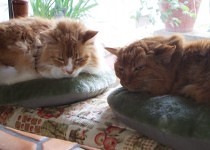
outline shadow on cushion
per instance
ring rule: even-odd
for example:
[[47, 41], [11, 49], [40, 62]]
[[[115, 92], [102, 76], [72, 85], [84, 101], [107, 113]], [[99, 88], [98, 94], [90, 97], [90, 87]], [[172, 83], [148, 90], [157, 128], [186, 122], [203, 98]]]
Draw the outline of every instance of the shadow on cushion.
[[13, 104], [22, 106], [27, 107], [37, 107], [50, 106], [67, 104], [79, 101], [96, 96], [104, 92], [109, 86], [115, 82], [115, 75], [111, 72], [105, 72], [98, 75], [85, 74], [80, 74], [78, 77], [74, 78], [52, 79], [39, 79], [28, 81], [18, 83], [11, 85], [0, 85], [0, 105]]
[[153, 97], [145, 93], [136, 93], [128, 92], [125, 88], [120, 88], [110, 94], [108, 98], [108, 102], [111, 108], [116, 115], [123, 122], [127, 125], [141, 133], [161, 143], [169, 146], [175, 149], [182, 150], [210, 150], [210, 106], [207, 105], [197, 104], [193, 101], [189, 99], [181, 97], [168, 95]]

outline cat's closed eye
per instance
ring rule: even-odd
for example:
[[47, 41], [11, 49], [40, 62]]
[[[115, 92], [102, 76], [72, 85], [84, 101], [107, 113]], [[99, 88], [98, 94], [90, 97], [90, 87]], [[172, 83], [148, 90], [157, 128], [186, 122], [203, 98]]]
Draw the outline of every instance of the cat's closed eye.
[[78, 63], [84, 61], [84, 58], [80, 57], [82, 58], [78, 58], [74, 61]]
[[122, 67], [118, 67], [119, 72], [123, 73], [124, 72], [124, 68]]
[[75, 58], [75, 63], [78, 64], [80, 64], [86, 62], [86, 60], [89, 58], [85, 57], [81, 57], [76, 59]]
[[144, 69], [145, 67], [145, 65], [141, 65], [141, 66], [136, 67], [135, 66], [134, 71], [139, 71]]
[[40, 49], [44, 46], [40, 45], [37, 45], [36, 48], [38, 49]]
[[65, 63], [64, 59], [59, 57], [53, 57], [53, 60], [59, 63], [64, 65]]

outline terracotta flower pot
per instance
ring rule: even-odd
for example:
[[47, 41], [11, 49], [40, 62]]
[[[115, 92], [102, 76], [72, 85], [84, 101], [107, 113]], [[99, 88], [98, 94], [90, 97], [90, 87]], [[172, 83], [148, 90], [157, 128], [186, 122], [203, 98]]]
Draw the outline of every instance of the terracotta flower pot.
[[[186, 5], [189, 9], [188, 13], [189, 12], [194, 15], [193, 17], [188, 14], [183, 13], [183, 11], [181, 8], [175, 9], [171, 9], [172, 7], [170, 3], [166, 0], [161, 0], [160, 5], [160, 9], [161, 13], [166, 13], [171, 10], [171, 15], [170, 13], [165, 21], [163, 21], [165, 25], [165, 29], [168, 31], [177, 32], [189, 32], [193, 30], [196, 19], [199, 9], [201, 1], [202, 0], [188, 0], [188, 3], [185, 3], [185, 7]], [[172, 19], [175, 18], [180, 22], [178, 24], [174, 24]], [[179, 0], [179, 2], [183, 3], [187, 0]]]
[[13, 11], [13, 17], [16, 18], [20, 17], [24, 17], [28, 16], [28, 1], [26, 0], [14, 0], [12, 1]]

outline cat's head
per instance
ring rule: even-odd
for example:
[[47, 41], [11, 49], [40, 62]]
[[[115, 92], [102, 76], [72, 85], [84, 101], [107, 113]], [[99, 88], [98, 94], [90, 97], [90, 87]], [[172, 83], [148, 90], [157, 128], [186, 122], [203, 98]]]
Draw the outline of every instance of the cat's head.
[[[169, 66], [172, 56], [175, 51], [176, 47], [175, 45], [170, 45], [148, 40], [140, 40], [121, 48], [106, 48], [108, 51], [117, 56], [116, 61], [114, 65], [115, 71], [117, 76], [120, 80], [121, 85], [131, 91], [146, 91], [151, 93], [155, 95], [161, 94], [162, 90], [167, 90], [169, 84], [167, 80], [170, 80], [168, 75], [169, 73], [166, 66]], [[168, 84], [165, 87], [164, 84]]]
[[40, 33], [40, 40], [43, 46], [41, 53], [39, 58], [37, 70], [42, 76], [49, 77], [57, 78], [64, 77], [73, 77], [77, 76], [81, 72], [90, 72], [98, 67], [98, 58], [95, 46], [94, 45], [94, 38], [98, 31], [88, 30], [81, 22], [64, 18], [60, 20], [56, 23], [55, 27], [44, 32]]

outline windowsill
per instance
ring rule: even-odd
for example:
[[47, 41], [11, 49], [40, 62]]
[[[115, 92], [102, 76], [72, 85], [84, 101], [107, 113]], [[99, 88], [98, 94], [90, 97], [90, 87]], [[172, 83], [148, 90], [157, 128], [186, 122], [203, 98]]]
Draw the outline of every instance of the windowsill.
[[154, 35], [164, 35], [168, 36], [174, 34], [182, 34], [187, 40], [191, 40], [204, 39], [210, 39], [210, 32], [202, 32], [194, 30], [195, 31], [189, 32], [179, 32], [181, 33], [177, 32], [173, 32], [167, 31], [165, 29], [162, 29], [154, 31]]

